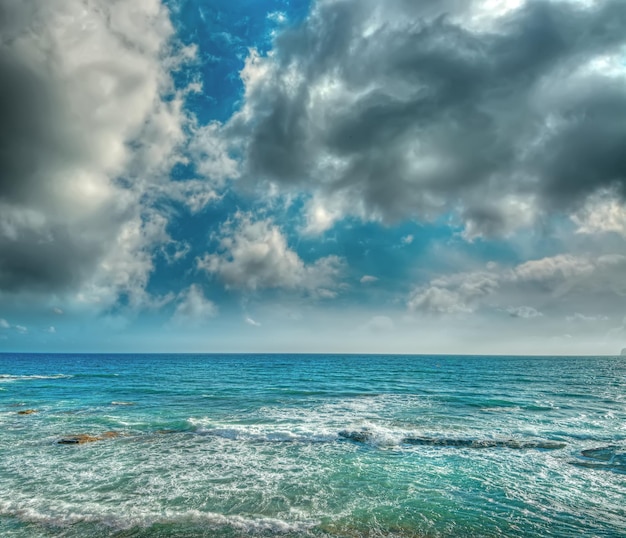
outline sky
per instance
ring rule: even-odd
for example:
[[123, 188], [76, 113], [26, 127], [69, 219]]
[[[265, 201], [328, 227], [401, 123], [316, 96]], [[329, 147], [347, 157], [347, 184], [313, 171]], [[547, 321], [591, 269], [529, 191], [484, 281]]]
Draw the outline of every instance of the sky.
[[294, 352], [504, 354], [618, 354], [626, 345], [626, 2], [622, 0], [82, 0], [0, 0], [0, 351], [67, 352]]

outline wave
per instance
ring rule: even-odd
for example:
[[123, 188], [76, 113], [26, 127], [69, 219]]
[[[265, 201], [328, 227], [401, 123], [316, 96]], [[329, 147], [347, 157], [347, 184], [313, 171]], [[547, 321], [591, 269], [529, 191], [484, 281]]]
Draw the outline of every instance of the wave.
[[[202, 511], [193, 509], [184, 511], [167, 510], [157, 513], [149, 511], [132, 510], [125, 514], [109, 512], [103, 504], [101, 511], [93, 511], [94, 505], [90, 505], [91, 511], [81, 513], [81, 506], [64, 502], [56, 506], [51, 505], [49, 500], [40, 502], [28, 501], [30, 506], [15, 502], [0, 502], [0, 516], [12, 517], [24, 522], [61, 528], [73, 526], [80, 523], [95, 524], [106, 528], [108, 534], [112, 531], [128, 531], [132, 529], [148, 529], [154, 526], [173, 525], [196, 525], [213, 529], [226, 528], [249, 535], [304, 534], [319, 523], [310, 521], [286, 521], [278, 518], [260, 517], [256, 518]], [[42, 504], [46, 509], [39, 508], [35, 504]]]
[[231, 426], [227, 427], [197, 427], [195, 432], [199, 434], [213, 436], [235, 441], [262, 442], [326, 443], [339, 441], [343, 442], [347, 441], [381, 447], [418, 446], [470, 448], [480, 449], [493, 448], [554, 450], [562, 449], [567, 446], [565, 442], [540, 439], [514, 439], [470, 438], [418, 435], [413, 433], [378, 427], [353, 430], [328, 430], [315, 432], [302, 430], [276, 430], [261, 426]]
[[302, 432], [283, 430], [268, 430], [252, 428], [229, 427], [217, 428], [197, 428], [195, 433], [233, 440], [256, 442], [289, 442], [312, 443], [319, 443], [336, 441], [339, 436], [335, 433], [324, 433]]
[[73, 378], [73, 375], [62, 374], [44, 375], [18, 375], [4, 374], [0, 374], [0, 382], [6, 382], [22, 380], [35, 380], [58, 379], [62, 379]]

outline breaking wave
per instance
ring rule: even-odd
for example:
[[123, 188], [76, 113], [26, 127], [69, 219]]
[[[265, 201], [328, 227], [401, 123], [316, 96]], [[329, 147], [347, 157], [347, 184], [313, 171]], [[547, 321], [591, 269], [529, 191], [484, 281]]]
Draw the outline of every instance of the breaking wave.
[[0, 382], [7, 382], [25, 380], [35, 380], [58, 379], [66, 379], [74, 377], [73, 375], [60, 374], [46, 375], [18, 375], [4, 374], [0, 374]]
[[[426, 436], [379, 427], [354, 430], [325, 431], [315, 432], [308, 431], [276, 430], [261, 426], [213, 427], [200, 427], [195, 430], [198, 434], [218, 437], [234, 441], [267, 442], [324, 443], [342, 441], [347, 441], [381, 447], [398, 446], [419, 446], [473, 448], [478, 449], [493, 448], [555, 450], [566, 448], [566, 443], [562, 442], [540, 439], [511, 439], [469, 438], [437, 436]], [[191, 424], [197, 421], [190, 419]]]

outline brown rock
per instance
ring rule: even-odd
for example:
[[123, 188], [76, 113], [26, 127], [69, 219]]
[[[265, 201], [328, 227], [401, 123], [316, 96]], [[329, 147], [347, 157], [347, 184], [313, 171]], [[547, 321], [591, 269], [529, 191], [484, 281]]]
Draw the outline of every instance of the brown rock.
[[18, 415], [28, 415], [32, 414], [37, 413], [37, 410], [33, 409], [28, 409], [26, 410], [22, 410], [17, 412]]
[[90, 442], [94, 442], [100, 440], [99, 437], [89, 435], [85, 434], [81, 434], [75, 436], [64, 438], [58, 441], [59, 444], [82, 444]]
[[115, 438], [121, 435], [117, 432], [113, 431], [109, 431], [97, 436], [85, 434], [80, 434], [78, 435], [60, 439], [57, 444], [82, 444]]

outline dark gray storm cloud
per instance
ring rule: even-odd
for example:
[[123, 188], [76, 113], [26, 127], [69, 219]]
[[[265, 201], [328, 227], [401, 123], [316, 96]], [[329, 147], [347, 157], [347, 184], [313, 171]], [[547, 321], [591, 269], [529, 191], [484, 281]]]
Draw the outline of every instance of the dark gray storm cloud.
[[624, 70], [626, 38], [626, 1], [614, 0], [591, 2], [533, 0], [493, 17], [484, 11], [484, 2], [405, 1], [320, 0], [303, 23], [278, 35], [272, 54], [266, 58], [251, 57], [243, 73], [246, 91], [243, 109], [227, 126], [227, 134], [238, 141], [250, 180], [266, 179], [287, 187], [295, 186], [362, 203], [368, 214], [392, 221], [406, 216], [429, 217], [451, 210], [459, 211], [478, 233], [492, 233], [516, 226], [509, 208], [517, 201], [531, 206], [536, 211], [572, 209], [597, 190], [612, 189], [626, 196], [626, 75]]
[[[82, 284], [89, 283], [93, 301], [99, 301], [134, 282], [145, 284], [145, 274], [151, 267], [140, 254], [151, 236], [160, 235], [141, 203], [141, 174], [149, 175], [138, 163], [159, 161], [144, 151], [143, 138], [149, 139], [149, 148], [165, 160], [173, 147], [169, 137], [181, 120], [161, 99], [161, 92], [168, 84], [169, 74], [161, 59], [173, 32], [167, 13], [158, 0], [149, 0], [138, 5], [131, 2], [111, 3], [99, 0], [86, 4], [79, 0], [28, 0], [0, 0], [0, 292], [28, 291], [77, 291]], [[150, 120], [159, 114], [162, 130]]]
[[0, 153], [0, 205], [2, 213], [0, 217], [0, 289], [11, 290], [23, 288], [36, 289], [41, 286], [59, 289], [83, 280], [84, 273], [91, 271], [106, 242], [90, 240], [63, 224], [64, 203], [54, 190], [60, 187], [57, 174], [67, 172], [68, 164], [75, 165], [80, 153], [81, 139], [75, 140], [64, 131], [68, 124], [61, 111], [63, 103], [55, 95], [56, 89], [47, 76], [34, 72], [4, 40], [0, 49]]

